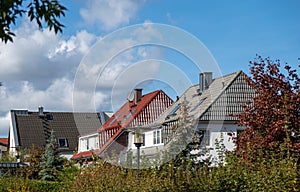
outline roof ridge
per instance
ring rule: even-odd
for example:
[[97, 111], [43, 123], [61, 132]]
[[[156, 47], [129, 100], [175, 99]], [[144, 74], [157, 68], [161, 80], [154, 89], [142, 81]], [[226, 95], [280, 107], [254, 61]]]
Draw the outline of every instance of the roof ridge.
[[[127, 106], [125, 105], [129, 105], [133, 102], [127, 101], [109, 118], [103, 125], [101, 125], [97, 130], [97, 132], [101, 132], [100, 131], [108, 128], [115, 127], [115, 125], [109, 126], [105, 127], [107, 128], [102, 129], [102, 127], [104, 127], [116, 117], [116, 114], [124, 108]], [[151, 96], [148, 100], [149, 102], [147, 102], [140, 106], [140, 110], [139, 112], [143, 110], [147, 104], [152, 101], [161, 91], [162, 93], [162, 90], [156, 90], [142, 96], [142, 99], [147, 97]], [[137, 114], [140, 114], [138, 113], [136, 114], [134, 114], [131, 118], [130, 116], [130, 121], [126, 121], [124, 126], [126, 127]], [[140, 101], [136, 104], [138, 104], [142, 101]]]
[[[162, 92], [162, 90], [158, 90], [150, 93], [153, 94], [148, 100], [150, 102], [144, 102], [144, 103], [141, 107], [140, 113], [148, 104], [150, 104], [157, 95]], [[139, 113], [135, 113], [134, 116], [133, 114], [131, 118], [130, 116], [130, 119], [125, 126], [125, 127], [129, 125], [134, 118], [138, 115], [139, 115]], [[147, 95], [143, 95], [145, 96], [149, 96], [148, 93]]]
[[[231, 75], [236, 74], [243, 72], [242, 70], [238, 70], [238, 71], [233, 72], [229, 74], [226, 74], [226, 75], [214, 78], [213, 81], [217, 80], [218, 79], [227, 77]], [[185, 94], [189, 89], [200, 85], [198, 84], [200, 83], [192, 85], [184, 91], [180, 97], [180, 98], [185, 95]], [[176, 103], [175, 101], [174, 103]]]

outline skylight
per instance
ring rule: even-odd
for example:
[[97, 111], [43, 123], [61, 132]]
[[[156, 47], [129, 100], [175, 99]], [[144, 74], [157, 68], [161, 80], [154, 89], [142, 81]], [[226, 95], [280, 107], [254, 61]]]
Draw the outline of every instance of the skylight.
[[180, 103], [175, 107], [174, 108], [174, 109], [170, 112], [166, 118], [167, 119], [168, 119], [172, 116], [176, 115], [176, 113], [181, 106], [181, 103]]
[[131, 110], [129, 114], [124, 118], [124, 121], [126, 121], [134, 114], [136, 110]]
[[109, 123], [109, 126], [113, 124], [120, 116], [120, 114], [119, 114], [115, 116], [113, 120]]
[[207, 97], [200, 99], [200, 100], [194, 107], [191, 111], [193, 111], [197, 109], [204, 101], [206, 98]]

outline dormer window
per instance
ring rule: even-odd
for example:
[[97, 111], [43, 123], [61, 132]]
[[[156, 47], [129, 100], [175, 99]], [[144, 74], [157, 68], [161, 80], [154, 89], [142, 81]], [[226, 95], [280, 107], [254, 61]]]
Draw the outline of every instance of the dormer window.
[[58, 146], [59, 148], [63, 148], [68, 147], [68, 143], [66, 138], [59, 138], [58, 141]]

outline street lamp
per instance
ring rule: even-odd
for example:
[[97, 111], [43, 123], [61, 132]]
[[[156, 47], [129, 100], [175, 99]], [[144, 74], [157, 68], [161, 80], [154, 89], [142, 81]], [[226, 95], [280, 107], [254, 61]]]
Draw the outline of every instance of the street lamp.
[[142, 145], [144, 141], [143, 140], [143, 134], [141, 134], [139, 129], [136, 129], [134, 133], [134, 143], [137, 149], [137, 160], [136, 175], [136, 182], [139, 183], [139, 172], [140, 156], [140, 148]]
[[133, 127], [129, 127], [125, 129], [129, 131], [130, 132], [132, 132], [134, 136], [134, 140], [133, 142], [135, 146], [137, 149], [137, 157], [136, 174], [136, 182], [139, 183], [139, 174], [140, 156], [140, 147], [144, 144], [144, 140], [143, 133], [146, 132], [153, 130], [159, 129], [163, 126], [160, 124], [149, 124], [147, 125]]

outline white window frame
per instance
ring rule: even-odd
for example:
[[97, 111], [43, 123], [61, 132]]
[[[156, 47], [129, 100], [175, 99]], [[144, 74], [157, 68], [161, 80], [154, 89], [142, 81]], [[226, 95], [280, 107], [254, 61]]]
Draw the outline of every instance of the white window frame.
[[160, 130], [154, 130], [153, 133], [153, 144], [155, 145], [162, 144], [162, 131]]

